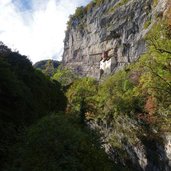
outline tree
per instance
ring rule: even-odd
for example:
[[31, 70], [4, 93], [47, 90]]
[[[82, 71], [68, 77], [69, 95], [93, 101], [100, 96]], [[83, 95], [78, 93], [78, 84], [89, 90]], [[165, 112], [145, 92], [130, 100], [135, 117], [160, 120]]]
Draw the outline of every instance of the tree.
[[61, 83], [62, 86], [66, 87], [72, 84], [75, 80], [79, 78], [79, 76], [70, 70], [68, 69], [61, 69], [59, 68], [53, 76], [52, 79], [53, 79]]
[[73, 113], [79, 113], [79, 115], [81, 118], [81, 119], [85, 118], [85, 113], [93, 113], [94, 111], [94, 105], [95, 101], [94, 97], [97, 92], [97, 89], [98, 85], [97, 81], [91, 78], [82, 78], [77, 80], [71, 85], [71, 86], [68, 90], [66, 94], [68, 99], [68, 107], [70, 112]]
[[79, 123], [75, 122], [74, 124], [63, 114], [53, 114], [42, 119], [36, 124], [30, 127], [24, 137], [23, 143], [16, 146], [14, 148], [16, 152], [16, 157], [12, 166], [10, 166], [11, 170], [38, 171], [77, 171], [75, 170], [83, 171], [87, 170], [92, 171], [106, 170], [107, 171], [118, 170], [120, 168], [111, 163], [107, 156], [104, 152], [99, 146], [98, 137], [94, 133], [89, 131], [85, 129], [80, 128]]
[[46, 115], [50, 112], [64, 111], [66, 107], [67, 100], [62, 90], [60, 83], [51, 80], [41, 72], [33, 68], [31, 63], [26, 56], [22, 56], [17, 52], [13, 52], [4, 45], [2, 44], [0, 47], [0, 133], [1, 137], [0, 142], [0, 166], [3, 170], [4, 165], [8, 165], [8, 161], [10, 157], [10, 153], [11, 145], [17, 143], [17, 138], [22, 130]]

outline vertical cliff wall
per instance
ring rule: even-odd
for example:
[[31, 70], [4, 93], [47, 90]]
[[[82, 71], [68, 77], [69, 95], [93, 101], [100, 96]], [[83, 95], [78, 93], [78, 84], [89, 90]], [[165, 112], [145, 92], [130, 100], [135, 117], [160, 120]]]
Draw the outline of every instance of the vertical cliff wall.
[[[91, 6], [88, 11], [84, 13], [85, 8], [82, 8], [77, 15], [72, 17], [69, 23], [66, 33], [66, 37], [64, 42], [65, 46], [63, 57], [63, 62], [64, 66], [72, 69], [76, 72], [83, 76], [90, 76], [98, 79], [103, 75], [112, 73], [137, 59], [145, 52], [148, 47], [146, 46], [145, 37], [157, 20], [167, 14], [166, 12], [170, 2], [170, 0], [106, 0], [104, 3], [98, 6]], [[134, 169], [132, 170], [141, 171], [171, 171], [171, 136], [170, 132], [163, 132], [163, 136], [158, 139], [158, 137], [147, 138], [146, 136], [139, 137], [138, 134], [134, 137], [133, 132], [124, 133], [124, 131], [138, 129], [136, 122], [134, 122], [125, 115], [124, 118], [118, 116], [116, 122], [112, 122], [110, 116], [105, 116], [101, 119], [97, 118], [95, 120], [91, 120], [87, 123], [90, 128], [97, 130], [101, 133], [102, 144], [106, 151], [113, 160], [126, 166], [132, 165]], [[122, 144], [123, 151], [118, 152], [117, 145], [113, 145], [111, 140], [114, 136], [120, 144]], [[126, 141], [125, 138], [128, 134], [128, 137], [133, 137], [131, 140], [136, 139], [136, 141]], [[124, 129], [123, 133], [117, 128], [122, 128]], [[120, 127], [115, 126], [118, 121]], [[125, 154], [126, 161], [123, 159]], [[170, 15], [166, 17], [170, 19]], [[123, 156], [119, 155], [123, 152]]]
[[[64, 47], [63, 62], [64, 66], [72, 69], [76, 72], [83, 76], [88, 76], [93, 77], [99, 79], [102, 74], [109, 74], [113, 72], [123, 66], [137, 59], [146, 49], [146, 44], [144, 38], [147, 33], [152, 26], [155, 22], [157, 16], [161, 15], [165, 9], [167, 0], [107, 0], [100, 5], [93, 5], [88, 9], [82, 8], [81, 18], [80, 16], [75, 16], [70, 19], [64, 42]], [[102, 53], [109, 50], [106, 60], [102, 60]]]

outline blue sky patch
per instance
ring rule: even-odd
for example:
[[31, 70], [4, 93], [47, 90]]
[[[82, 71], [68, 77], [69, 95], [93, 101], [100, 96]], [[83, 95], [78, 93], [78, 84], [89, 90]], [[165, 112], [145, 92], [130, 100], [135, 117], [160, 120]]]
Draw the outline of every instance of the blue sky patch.
[[16, 5], [14, 6], [18, 6], [16, 7], [18, 8], [22, 11], [32, 10], [32, 1], [30, 0], [12, 0], [12, 3]]

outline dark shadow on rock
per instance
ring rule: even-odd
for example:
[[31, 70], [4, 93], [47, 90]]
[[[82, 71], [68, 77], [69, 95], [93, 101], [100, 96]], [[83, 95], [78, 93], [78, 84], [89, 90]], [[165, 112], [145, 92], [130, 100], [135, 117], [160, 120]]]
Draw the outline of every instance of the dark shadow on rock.
[[146, 136], [146, 138], [142, 138], [142, 141], [144, 145], [146, 152], [147, 161], [148, 163], [145, 169], [145, 171], [171, 171], [171, 167], [169, 165], [169, 160], [167, 156], [165, 148], [165, 144], [164, 139], [160, 137], [160, 139], [150, 138], [149, 140]]

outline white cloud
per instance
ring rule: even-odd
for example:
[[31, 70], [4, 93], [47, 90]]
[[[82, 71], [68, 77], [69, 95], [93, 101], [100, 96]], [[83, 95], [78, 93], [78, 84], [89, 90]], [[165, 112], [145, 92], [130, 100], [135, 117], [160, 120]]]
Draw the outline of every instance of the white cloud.
[[81, 2], [78, 0], [30, 0], [31, 8], [28, 8], [28, 10], [22, 8], [21, 2], [27, 1], [25, 0], [0, 0], [0, 41], [2, 41], [8, 46], [13, 49], [17, 49], [20, 53], [26, 55], [30, 58], [32, 62], [35, 62], [44, 59], [48, 59], [56, 56], [60, 61], [62, 52], [63, 44], [63, 40], [65, 35], [64, 32], [66, 28], [66, 23], [70, 14], [73, 13], [76, 7], [88, 3], [86, 2], [91, 0], [85, 0]]

